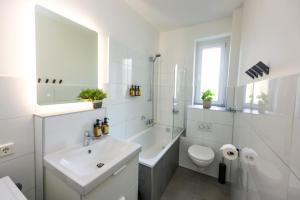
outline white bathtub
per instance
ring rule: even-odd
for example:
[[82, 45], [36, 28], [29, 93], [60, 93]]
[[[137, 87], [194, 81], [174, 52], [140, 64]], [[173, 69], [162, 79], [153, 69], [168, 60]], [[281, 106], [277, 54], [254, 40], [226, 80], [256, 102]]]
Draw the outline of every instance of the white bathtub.
[[158, 125], [155, 125], [155, 126], [147, 129], [133, 137], [129, 138], [129, 141], [137, 143], [141, 145], [142, 147], [142, 151], [139, 156], [139, 163], [147, 166], [153, 168], [156, 164], [160, 159], [168, 150], [180, 136], [182, 133], [184, 129], [179, 128], [175, 128], [173, 133], [174, 137], [172, 139], [172, 128], [167, 126]]

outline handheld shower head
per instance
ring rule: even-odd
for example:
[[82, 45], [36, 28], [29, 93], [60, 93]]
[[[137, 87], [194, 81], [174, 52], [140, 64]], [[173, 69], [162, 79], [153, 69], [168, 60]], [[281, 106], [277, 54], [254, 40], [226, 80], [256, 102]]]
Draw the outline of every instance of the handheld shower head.
[[161, 54], [157, 54], [154, 56], [152, 56], [149, 58], [150, 62], [155, 62], [157, 58], [161, 57]]

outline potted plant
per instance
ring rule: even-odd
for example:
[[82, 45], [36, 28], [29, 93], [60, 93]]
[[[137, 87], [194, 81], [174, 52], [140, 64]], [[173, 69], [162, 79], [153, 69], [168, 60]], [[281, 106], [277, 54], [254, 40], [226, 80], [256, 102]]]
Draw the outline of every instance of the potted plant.
[[260, 95], [257, 96], [258, 104], [258, 109], [259, 113], [265, 113], [266, 109], [266, 105], [268, 104], [268, 95], [266, 93], [262, 92], [261, 91]]
[[211, 108], [211, 104], [214, 94], [211, 90], [207, 90], [203, 92], [202, 91], [202, 96], [201, 98], [203, 102], [203, 107], [204, 109], [208, 109]]
[[78, 96], [78, 98], [79, 100], [88, 101], [93, 103], [93, 107], [94, 109], [101, 108], [102, 106], [102, 100], [106, 98], [107, 96], [107, 94], [101, 90], [99, 89], [84, 89], [86, 90], [82, 90]]

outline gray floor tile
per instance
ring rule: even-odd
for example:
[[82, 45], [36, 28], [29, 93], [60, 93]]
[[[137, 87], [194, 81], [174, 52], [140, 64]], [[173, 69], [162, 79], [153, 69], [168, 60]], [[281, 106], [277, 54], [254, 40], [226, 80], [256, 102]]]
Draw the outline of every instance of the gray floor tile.
[[179, 167], [172, 178], [161, 198], [161, 200], [230, 200], [230, 184], [223, 185], [218, 183], [217, 179], [212, 177], [195, 172], [181, 167]]

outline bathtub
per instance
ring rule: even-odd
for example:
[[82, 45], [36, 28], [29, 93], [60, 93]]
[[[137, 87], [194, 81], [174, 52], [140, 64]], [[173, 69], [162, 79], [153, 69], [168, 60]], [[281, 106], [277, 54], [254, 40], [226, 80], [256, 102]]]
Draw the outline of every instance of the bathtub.
[[[185, 129], [175, 128], [174, 132], [171, 127], [160, 125], [156, 125], [143, 131], [139, 133], [135, 136], [129, 139], [130, 142], [139, 143], [142, 147], [142, 151], [139, 156], [139, 192], [142, 200], [159, 200], [161, 196], [173, 175], [173, 174], [178, 166], [179, 152], [179, 138], [182, 133]], [[174, 136], [172, 138], [172, 131]]]

